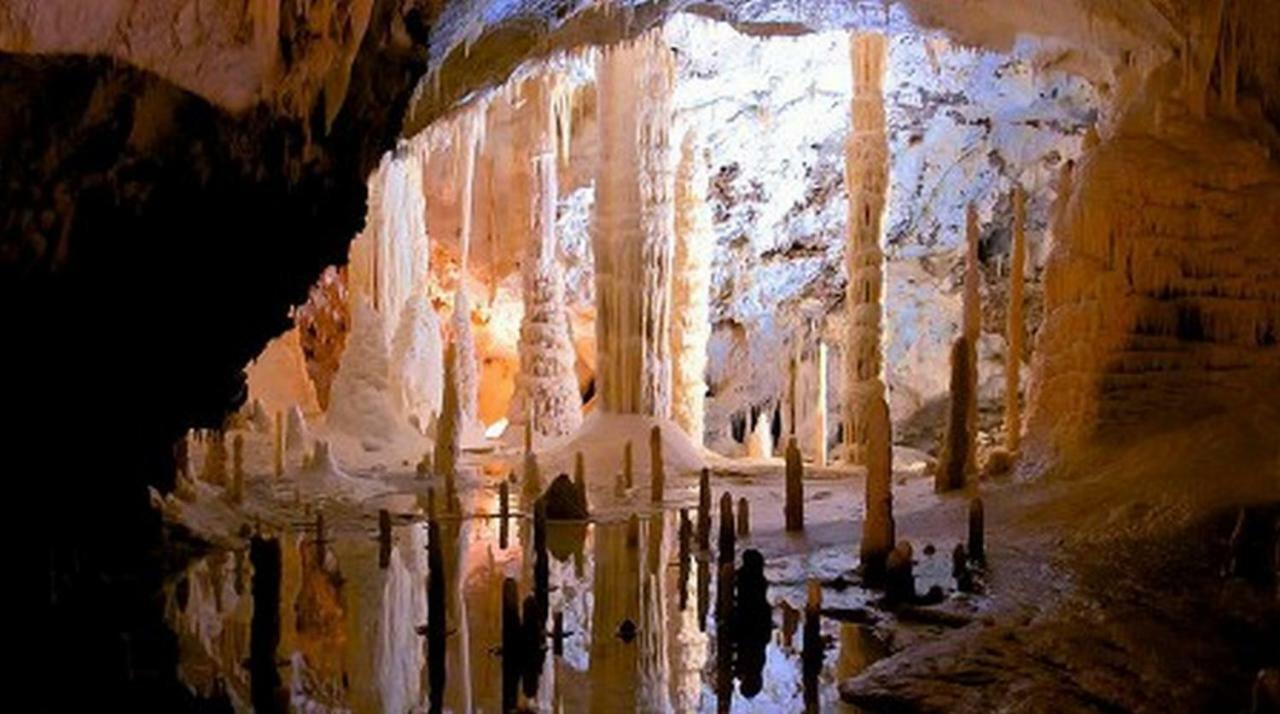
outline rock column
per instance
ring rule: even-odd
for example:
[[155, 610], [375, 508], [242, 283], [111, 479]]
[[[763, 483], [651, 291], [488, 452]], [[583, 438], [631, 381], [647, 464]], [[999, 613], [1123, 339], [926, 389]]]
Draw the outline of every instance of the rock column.
[[1007, 319], [1006, 378], [1004, 424], [1006, 435], [1006, 447], [1010, 454], [1016, 454], [1020, 446], [1021, 428], [1021, 416], [1019, 396], [1024, 327], [1023, 316], [1023, 296], [1025, 261], [1025, 193], [1019, 185], [1014, 191], [1013, 199], [1014, 209], [1014, 220], [1009, 283], [1009, 301]]
[[670, 341], [672, 257], [675, 229], [673, 195], [674, 181], [669, 149], [674, 62], [660, 32], [655, 31], [623, 44], [603, 50], [598, 65], [598, 109], [601, 138], [601, 154], [596, 184], [594, 252], [596, 277], [598, 371], [601, 406], [607, 412], [668, 416], [670, 412], [671, 367]]
[[702, 444], [704, 436], [707, 348], [710, 332], [709, 307], [711, 254], [714, 243], [710, 209], [705, 199], [708, 182], [705, 164], [697, 154], [697, 133], [691, 129], [684, 135], [676, 177], [675, 192], [675, 241], [672, 278], [673, 300], [671, 341], [672, 359], [672, 418], [689, 436], [695, 444]]
[[853, 74], [852, 127], [846, 149], [846, 184], [849, 196], [848, 227], [846, 254], [848, 281], [846, 298], [848, 329], [846, 344], [845, 410], [847, 459], [856, 464], [865, 464], [869, 433], [865, 414], [869, 406], [884, 398], [885, 389], [881, 376], [881, 328], [883, 277], [883, 254], [880, 243], [888, 188], [888, 151], [883, 90], [887, 38], [877, 33], [856, 33], [850, 39], [850, 56]]

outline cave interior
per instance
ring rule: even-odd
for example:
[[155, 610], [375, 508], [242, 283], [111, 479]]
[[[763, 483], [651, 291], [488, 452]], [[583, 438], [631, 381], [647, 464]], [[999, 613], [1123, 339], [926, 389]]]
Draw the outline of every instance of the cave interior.
[[1280, 711], [1280, 3], [1239, 0], [863, 0], [845, 3], [486, 0], [103, 0], [0, 0], [0, 265], [14, 544], [35, 615], [19, 622], [35, 712], [115, 704], [132, 711]]

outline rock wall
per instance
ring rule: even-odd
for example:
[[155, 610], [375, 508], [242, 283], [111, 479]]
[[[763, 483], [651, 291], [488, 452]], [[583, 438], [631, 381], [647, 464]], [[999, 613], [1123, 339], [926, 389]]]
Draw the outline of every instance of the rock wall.
[[[1087, 152], [1069, 180], [1045, 279], [1045, 322], [1037, 338], [1027, 440], [1056, 451], [1072, 448], [1085, 439], [1122, 439], [1201, 417], [1275, 401], [1280, 379], [1280, 170], [1266, 147], [1246, 135], [1238, 124], [1182, 116], [1171, 117], [1153, 130], [1120, 134]], [[1167, 112], [1182, 113], [1177, 105], [1166, 105]]]

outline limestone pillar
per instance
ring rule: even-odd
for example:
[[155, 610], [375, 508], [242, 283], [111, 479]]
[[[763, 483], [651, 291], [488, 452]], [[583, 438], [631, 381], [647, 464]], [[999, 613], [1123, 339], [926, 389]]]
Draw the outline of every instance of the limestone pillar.
[[816, 362], [817, 377], [815, 401], [813, 406], [815, 415], [815, 425], [811, 450], [814, 456], [814, 461], [817, 466], [825, 467], [827, 463], [827, 345], [819, 340], [817, 347]]
[[1006, 449], [1012, 454], [1016, 454], [1020, 446], [1021, 428], [1021, 418], [1019, 394], [1024, 329], [1023, 316], [1023, 296], [1025, 261], [1025, 194], [1020, 185], [1014, 189], [1014, 223], [1012, 244], [1007, 322], [1006, 371], [1004, 424], [1006, 436]]
[[597, 383], [604, 412], [633, 413], [665, 417], [670, 414], [671, 367], [670, 340], [672, 260], [675, 229], [673, 195], [674, 179], [669, 152], [674, 60], [660, 33], [652, 30], [636, 40], [602, 50], [598, 66], [598, 106], [601, 152], [596, 183], [594, 252], [596, 279], [598, 372]]
[[846, 299], [847, 321], [845, 394], [844, 399], [847, 457], [852, 463], [865, 464], [869, 434], [865, 411], [883, 397], [881, 331], [883, 276], [883, 253], [881, 247], [882, 220], [887, 200], [888, 180], [888, 149], [882, 84], [886, 55], [886, 37], [877, 33], [856, 33], [850, 39], [850, 57], [853, 73], [852, 127], [846, 148], [846, 183], [849, 197], [846, 260], [848, 278]]
[[539, 436], [553, 438], [575, 432], [582, 422], [582, 404], [574, 368], [576, 359], [565, 308], [563, 277], [556, 251], [556, 213], [558, 193], [556, 125], [556, 75], [548, 74], [525, 83], [527, 105], [533, 113], [530, 160], [534, 179], [529, 223], [531, 240], [525, 261], [524, 308], [519, 344], [520, 366], [509, 414], [512, 425], [519, 425], [532, 417], [534, 430]]
[[673, 263], [672, 356], [672, 418], [689, 436], [695, 444], [703, 444], [705, 410], [707, 346], [710, 335], [709, 302], [711, 254], [714, 242], [710, 209], [705, 199], [708, 182], [705, 164], [697, 155], [697, 133], [691, 129], [684, 136], [676, 178], [675, 195], [675, 243]]

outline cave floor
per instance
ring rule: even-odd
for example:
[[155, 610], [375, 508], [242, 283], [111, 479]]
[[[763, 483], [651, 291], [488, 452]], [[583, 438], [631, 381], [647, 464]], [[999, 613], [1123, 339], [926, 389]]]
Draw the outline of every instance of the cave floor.
[[[714, 505], [725, 491], [750, 502], [751, 533], [737, 540], [737, 554], [752, 547], [763, 554], [773, 623], [767, 639], [728, 676], [717, 633], [717, 579], [714, 555], [691, 554], [683, 563], [678, 543], [679, 509], [696, 510], [697, 481], [693, 474], [669, 477], [666, 502], [653, 508], [645, 487], [624, 496], [590, 479], [591, 522], [549, 526], [548, 611], [564, 616], [563, 653], [548, 653], [521, 700], [531, 710], [821, 711], [1230, 711], [1247, 709], [1251, 682], [1259, 667], [1277, 665], [1280, 613], [1275, 586], [1221, 577], [1238, 503], [1254, 503], [1253, 517], [1274, 525], [1280, 504], [1264, 473], [1253, 490], [1180, 498], [1109, 471], [1141, 472], [1142, 452], [1084, 476], [982, 483], [987, 519], [987, 562], [974, 593], [959, 593], [951, 573], [951, 551], [966, 535], [967, 496], [936, 496], [930, 478], [914, 468], [894, 475], [897, 537], [914, 545], [916, 593], [941, 590], [940, 602], [888, 608], [860, 582], [857, 564], [863, 478], [859, 470], [817, 469], [805, 483], [806, 529], [802, 536], [783, 532], [781, 460], [716, 460], [711, 483]], [[281, 543], [279, 673], [295, 710], [428, 711], [432, 664], [420, 629], [427, 621], [426, 491], [443, 485], [394, 468], [377, 473], [382, 492], [339, 500], [299, 494], [284, 483], [250, 478], [244, 504], [233, 508], [207, 483], [180, 519], [218, 544], [168, 578], [166, 616], [179, 641], [178, 676], [198, 694], [249, 707], [250, 675], [247, 665], [254, 577], [241, 536], [256, 528]], [[536, 584], [530, 522], [512, 485], [512, 513], [504, 539], [498, 513], [498, 485], [511, 466], [510, 454], [469, 454], [459, 488], [462, 517], [440, 515], [447, 606], [442, 707], [453, 712], [502, 710], [502, 583], [515, 577], [522, 599]], [[809, 579], [822, 583], [822, 668], [815, 681], [804, 677], [804, 603]], [[378, 509], [392, 515], [391, 551], [379, 562]], [[1173, 470], [1192, 474], [1202, 462], [1190, 457]], [[317, 544], [316, 511], [324, 511], [324, 538]]]

